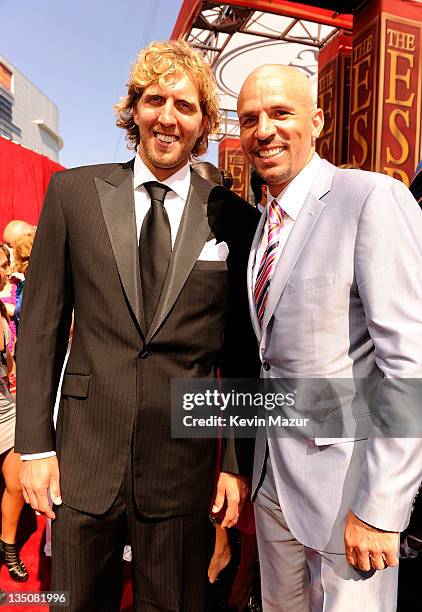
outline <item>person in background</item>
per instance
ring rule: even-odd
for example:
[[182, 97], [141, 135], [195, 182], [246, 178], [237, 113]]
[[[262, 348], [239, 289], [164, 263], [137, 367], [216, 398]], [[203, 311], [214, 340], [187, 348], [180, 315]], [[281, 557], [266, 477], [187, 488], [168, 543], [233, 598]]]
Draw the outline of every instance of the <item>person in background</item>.
[[[16, 340], [15, 309], [16, 305], [18, 284], [20, 279], [17, 279], [11, 274], [4, 287], [0, 292], [0, 296], [7, 309], [9, 320], [10, 334], [9, 349], [13, 355]], [[10, 259], [11, 269], [14, 270], [15, 263], [14, 260], [14, 245], [16, 240], [22, 236], [33, 236], [35, 232], [35, 227], [23, 220], [11, 220], [5, 227], [3, 233], [3, 241], [8, 246]]]
[[[191, 168], [204, 179], [217, 185], [221, 185], [229, 189], [231, 185], [227, 186], [225, 176], [225, 171], [222, 171], [213, 164], [209, 162], [205, 161], [195, 162], [191, 164]], [[227, 173], [228, 175], [231, 173]]]
[[266, 186], [265, 182], [254, 169], [253, 171], [252, 169], [250, 181], [250, 185], [254, 198], [254, 203], [256, 207], [261, 214], [264, 211], [266, 203]]
[[30, 256], [34, 239], [34, 235], [30, 234], [31, 235], [22, 235], [17, 238], [14, 243], [14, 258], [15, 262], [13, 276], [16, 283], [16, 304], [14, 314], [14, 318], [16, 333], [17, 334], [18, 330], [25, 278], [28, 268]]
[[422, 208], [422, 160], [418, 165], [416, 169], [415, 174], [409, 188], [412, 194], [415, 198], [421, 208]]
[[[414, 501], [414, 505], [408, 528], [403, 534], [401, 545], [401, 555], [405, 558], [413, 558], [422, 555], [422, 493], [420, 489]], [[415, 174], [409, 188], [412, 194], [422, 209], [422, 160], [416, 168]]]
[[[16, 326], [14, 320], [15, 309], [16, 305], [17, 283], [14, 279], [7, 276], [3, 287], [0, 291], [0, 298], [6, 309], [8, 317], [8, 323], [10, 331], [9, 337], [8, 348], [11, 354], [13, 355], [16, 338]], [[10, 264], [10, 268], [13, 269], [14, 264], [13, 249], [4, 243], [3, 247], [7, 252], [7, 257]]]
[[[0, 464], [5, 483], [5, 488], [1, 503], [0, 560], [5, 563], [13, 580], [23, 582], [28, 580], [28, 572], [19, 555], [16, 537], [18, 522], [24, 503], [19, 477], [21, 463], [19, 455], [14, 452], [15, 417], [16, 413], [15, 400], [14, 395], [10, 394], [8, 376], [13, 366], [13, 359], [8, 347], [10, 332], [6, 307], [0, 299], [1, 326], [0, 331], [0, 352], [1, 356], [0, 371]], [[2, 290], [7, 280], [10, 264], [9, 250], [6, 245], [0, 244], [0, 290]]]
[[3, 240], [9, 247], [13, 248], [15, 243], [16, 239], [23, 235], [35, 235], [35, 227], [27, 222], [22, 220], [11, 220], [5, 227], [3, 231]]
[[[257, 549], [252, 502], [248, 500], [245, 505], [236, 526], [240, 533], [240, 562], [233, 581], [228, 599], [228, 608], [231, 612], [245, 610], [254, 579], [257, 556]], [[215, 528], [215, 542], [213, 552], [208, 569], [208, 579], [211, 584], [215, 583], [221, 573], [228, 565], [232, 557], [231, 545], [228, 530], [221, 526], [222, 517], [215, 516], [214, 520]], [[219, 169], [209, 162], [196, 162], [191, 167], [201, 176], [207, 180], [225, 186], [228, 190], [233, 184], [231, 172]], [[259, 375], [258, 356], [256, 352], [255, 366], [256, 370], [255, 375]]]
[[[422, 554], [422, 493], [420, 489], [414, 503], [414, 507], [408, 529], [406, 533], [406, 544], [414, 555]], [[422, 209], [422, 160], [416, 169], [415, 174], [409, 188], [419, 205]]]

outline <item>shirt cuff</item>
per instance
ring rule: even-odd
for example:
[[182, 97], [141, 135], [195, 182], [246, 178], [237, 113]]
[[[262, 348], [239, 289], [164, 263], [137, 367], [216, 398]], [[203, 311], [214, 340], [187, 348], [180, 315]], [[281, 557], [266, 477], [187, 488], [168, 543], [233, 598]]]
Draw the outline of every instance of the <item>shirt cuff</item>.
[[32, 460], [46, 458], [56, 456], [56, 452], [54, 451], [49, 451], [47, 452], [36, 453], [30, 454], [21, 454], [20, 456], [21, 460]]

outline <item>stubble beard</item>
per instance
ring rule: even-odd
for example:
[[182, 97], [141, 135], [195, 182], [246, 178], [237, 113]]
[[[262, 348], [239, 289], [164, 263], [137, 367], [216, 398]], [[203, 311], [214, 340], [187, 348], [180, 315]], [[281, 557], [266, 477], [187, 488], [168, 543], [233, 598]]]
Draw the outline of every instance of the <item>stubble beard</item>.
[[279, 170], [275, 175], [273, 169], [271, 169], [266, 172], [265, 170], [261, 171], [255, 167], [255, 169], [258, 175], [265, 181], [268, 186], [275, 185], [279, 185], [286, 182], [286, 181], [290, 180], [292, 171], [290, 164], [289, 167]]
[[150, 162], [154, 166], [160, 168], [167, 169], [176, 166], [180, 163], [181, 156], [172, 156], [166, 161], [164, 155], [157, 155], [153, 149], [153, 147], [148, 145], [144, 147], [141, 142], [141, 147], [143, 148], [146, 157]]

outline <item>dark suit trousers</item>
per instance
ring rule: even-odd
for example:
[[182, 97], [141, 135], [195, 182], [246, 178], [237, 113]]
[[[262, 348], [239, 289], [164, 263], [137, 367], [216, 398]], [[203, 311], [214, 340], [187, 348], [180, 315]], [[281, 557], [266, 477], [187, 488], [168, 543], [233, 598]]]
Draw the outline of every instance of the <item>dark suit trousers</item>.
[[141, 612], [202, 612], [206, 606], [207, 566], [207, 513], [202, 512], [192, 515], [162, 520], [144, 519], [134, 507], [132, 470], [129, 466], [118, 495], [111, 508], [104, 515], [93, 515], [80, 512], [64, 505], [55, 508], [56, 518], [52, 526], [52, 590], [69, 592], [70, 605], [66, 609], [75, 612], [115, 612], [120, 611], [122, 563], [122, 556], [127, 528], [132, 549], [132, 581], [134, 596], [134, 610]]

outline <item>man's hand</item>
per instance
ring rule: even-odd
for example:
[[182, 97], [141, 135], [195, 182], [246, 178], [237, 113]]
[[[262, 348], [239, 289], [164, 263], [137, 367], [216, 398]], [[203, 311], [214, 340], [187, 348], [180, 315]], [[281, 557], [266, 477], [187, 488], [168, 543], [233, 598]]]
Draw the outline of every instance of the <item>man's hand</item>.
[[62, 504], [59, 481], [60, 477], [57, 456], [39, 459], [27, 460], [22, 461], [22, 465], [20, 473], [20, 479], [25, 502], [30, 504], [33, 509], [43, 514], [47, 517], [53, 519], [55, 518], [55, 514], [51, 509], [49, 504], [47, 492], [50, 490], [50, 496], [56, 506]]
[[398, 561], [399, 533], [393, 532], [383, 531], [369, 525], [362, 521], [354, 514], [350, 511], [346, 522], [344, 536], [346, 558], [349, 564], [363, 571], [368, 571], [372, 569], [381, 570], [389, 566], [396, 566]]
[[244, 478], [225, 472], [221, 472], [218, 481], [215, 500], [212, 509], [212, 513], [218, 513], [223, 506], [225, 499], [227, 500], [227, 507], [225, 515], [221, 524], [221, 528], [232, 527], [236, 524], [246, 499], [248, 492], [248, 487]]

